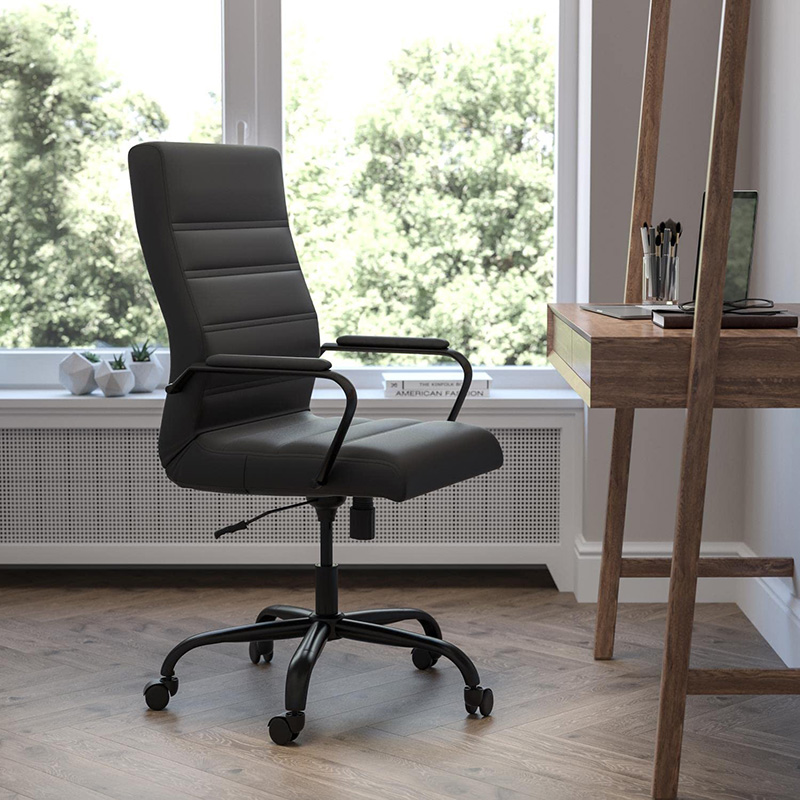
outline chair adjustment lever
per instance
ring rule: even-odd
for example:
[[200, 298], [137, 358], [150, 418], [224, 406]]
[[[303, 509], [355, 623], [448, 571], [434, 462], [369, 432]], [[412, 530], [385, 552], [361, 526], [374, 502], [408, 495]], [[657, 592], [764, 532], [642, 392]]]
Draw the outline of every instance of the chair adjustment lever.
[[311, 504], [310, 500], [288, 505], [266, 511], [248, 520], [243, 520], [220, 529], [214, 532], [214, 538], [218, 539], [227, 534], [236, 532], [247, 529], [250, 524], [268, 515], [295, 508]]
[[239, 522], [222, 528], [214, 532], [214, 538], [218, 539], [227, 534], [247, 529], [249, 523], [245, 521], [239, 521]]

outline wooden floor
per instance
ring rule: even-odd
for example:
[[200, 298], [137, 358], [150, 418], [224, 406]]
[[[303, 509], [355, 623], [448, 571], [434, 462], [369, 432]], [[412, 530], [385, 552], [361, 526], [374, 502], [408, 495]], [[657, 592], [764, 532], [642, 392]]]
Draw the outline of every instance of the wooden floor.
[[[271, 714], [283, 710], [283, 678], [293, 645], [278, 642], [272, 665], [251, 665], [244, 645], [211, 647], [192, 652], [179, 664], [180, 691], [165, 712], [147, 711], [140, 691], [172, 644], [193, 632], [251, 621], [262, 607], [274, 602], [312, 604], [310, 572], [161, 572], [3, 572], [0, 582], [0, 800], [183, 800], [328, 800], [416, 800], [422, 798], [593, 800], [649, 797], [665, 607], [658, 605], [622, 605], [616, 661], [595, 664], [591, 654], [594, 606], [577, 605], [571, 595], [559, 594], [531, 572], [399, 573], [394, 572], [342, 573], [342, 606], [346, 609], [392, 605], [425, 607], [439, 619], [446, 637], [470, 653], [495, 695], [495, 714], [485, 720], [464, 715], [461, 681], [455, 667], [444, 662], [426, 674], [413, 669], [408, 652], [339, 640], [328, 645], [312, 681], [306, 727], [298, 743], [281, 749], [270, 742], [265, 724]], [[800, 794], [800, 697], [692, 697], [688, 706], [681, 789], [684, 798], [798, 798]], [[781, 666], [774, 654], [734, 605], [699, 606], [693, 666]]]

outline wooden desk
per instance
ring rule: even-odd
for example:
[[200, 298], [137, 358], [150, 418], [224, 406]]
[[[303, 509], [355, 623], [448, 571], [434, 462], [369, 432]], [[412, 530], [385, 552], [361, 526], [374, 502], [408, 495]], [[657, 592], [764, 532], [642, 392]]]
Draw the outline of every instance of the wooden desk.
[[[608, 498], [596, 621], [595, 658], [602, 661], [613, 657], [620, 577], [671, 577], [670, 594], [660, 708], [653, 797], [671, 799], [676, 796], [686, 695], [699, 694], [800, 694], [800, 670], [691, 670], [689, 663], [696, 577], [791, 577], [795, 572], [792, 558], [698, 558], [705, 487], [694, 477], [687, 479], [687, 467], [700, 460], [707, 467], [711, 417], [699, 423], [687, 415], [677, 527], [680, 534], [681, 523], [696, 526], [695, 543], [684, 544], [677, 534], [674, 558], [623, 558], [622, 551], [635, 408], [669, 408], [689, 406], [693, 335], [692, 330], [665, 330], [646, 320], [620, 320], [586, 311], [575, 304], [548, 305], [548, 359], [589, 407], [616, 408]], [[720, 330], [714, 407], [769, 408], [800, 407], [800, 333], [799, 329]], [[800, 304], [778, 304], [799, 312]]]
[[[551, 305], [548, 314], [548, 357], [589, 406], [616, 408], [601, 568], [594, 655], [598, 660], [612, 659], [620, 577], [651, 577], [669, 573], [670, 581], [652, 790], [655, 800], [674, 800], [677, 796], [687, 694], [800, 694], [800, 670], [690, 670], [692, 628], [698, 575], [719, 577], [792, 575], [792, 559], [703, 559], [699, 558], [713, 414], [714, 407], [800, 407], [800, 341], [797, 330], [721, 330], [723, 303], [751, 0], [723, 0], [703, 221], [696, 284], [694, 331], [662, 330], [645, 321], [614, 320], [567, 305]], [[636, 407], [686, 407], [673, 554], [672, 559], [622, 559], [622, 552], [635, 413]], [[642, 296], [642, 223], [654, 224], [653, 208], [671, 0], [650, 0], [650, 6], [624, 297], [627, 303], [638, 303]]]
[[[685, 408], [687, 404], [692, 338], [692, 329], [662, 329], [648, 320], [621, 320], [583, 310], [576, 304], [550, 304], [548, 308], [547, 358], [590, 408]], [[800, 408], [800, 329], [727, 329], [721, 330], [714, 406], [720, 408]], [[776, 303], [778, 307], [787, 308], [800, 315], [800, 304]]]

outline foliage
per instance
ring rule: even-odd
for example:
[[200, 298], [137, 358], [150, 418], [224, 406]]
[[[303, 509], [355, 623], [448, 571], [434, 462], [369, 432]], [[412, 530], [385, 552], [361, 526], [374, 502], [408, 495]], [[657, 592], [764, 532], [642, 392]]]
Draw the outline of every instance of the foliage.
[[81, 354], [85, 359], [94, 364], [100, 363], [101, 358], [94, 353], [90, 351], [86, 351]]
[[303, 30], [287, 30], [284, 62], [285, 80], [285, 146], [284, 160], [287, 200], [293, 236], [311, 293], [317, 306], [324, 339], [339, 330], [338, 316], [348, 304], [360, 302], [354, 295], [350, 275], [352, 271], [352, 249], [351, 236], [354, 198], [349, 186], [353, 169], [353, 157], [346, 145], [349, 137], [332, 132], [331, 121], [321, 109], [320, 88], [324, 73], [323, 66], [308, 56], [314, 49], [314, 43], [307, 40]]
[[190, 133], [188, 138], [189, 142], [212, 143], [222, 143], [222, 108], [220, 95], [215, 92], [209, 92], [207, 106], [203, 110], [196, 112], [193, 129]]
[[156, 349], [155, 345], [150, 345], [146, 339], [143, 344], [139, 345], [135, 344], [131, 344], [131, 353], [132, 361], [137, 362], [149, 362]]
[[[551, 296], [553, 268], [554, 55], [537, 19], [517, 22], [486, 50], [437, 46], [426, 40], [409, 49], [393, 62], [392, 81], [380, 107], [359, 120], [345, 166], [333, 156], [335, 144], [318, 135], [326, 126], [316, 118], [309, 77], [301, 72], [290, 73], [289, 97], [303, 97], [302, 116], [290, 117], [296, 126], [287, 130], [287, 179], [300, 252], [324, 322], [331, 309], [339, 310], [329, 334], [355, 333], [444, 336], [478, 363], [497, 364], [541, 363], [546, 339], [544, 304]], [[316, 137], [314, 152], [307, 149], [306, 141]], [[363, 360], [385, 362], [387, 357], [371, 356]]]
[[44, 6], [0, 13], [0, 272], [0, 346], [53, 346], [88, 343], [98, 339], [117, 344], [145, 334], [162, 339], [165, 333], [129, 216], [120, 210], [130, 207], [123, 160], [129, 141], [156, 136], [167, 127], [167, 120], [157, 104], [140, 95], [125, 91], [99, 62], [95, 41], [87, 25], [70, 9]]
[[120, 353], [112, 358], [109, 363], [112, 370], [125, 370], [127, 367], [124, 353]]
[[[313, 58], [313, 44], [295, 38], [286, 46], [286, 156], [287, 192], [293, 232], [326, 337], [350, 333], [444, 336], [479, 364], [542, 363], [545, 339], [544, 304], [552, 292], [554, 77], [553, 51], [538, 19], [519, 21], [487, 47], [444, 46], [423, 40], [396, 57], [381, 101], [346, 131], [326, 120], [319, 94], [325, 67]], [[38, 7], [0, 15], [0, 346], [48, 346], [166, 340], [165, 330], [142, 260], [132, 220], [124, 155], [131, 143], [160, 136], [168, 124], [158, 103], [126, 90], [100, 61], [91, 31], [68, 7]], [[198, 112], [191, 141], [220, 140], [220, 97], [210, 92], [208, 107]], [[398, 360], [398, 356], [362, 356], [373, 363]]]

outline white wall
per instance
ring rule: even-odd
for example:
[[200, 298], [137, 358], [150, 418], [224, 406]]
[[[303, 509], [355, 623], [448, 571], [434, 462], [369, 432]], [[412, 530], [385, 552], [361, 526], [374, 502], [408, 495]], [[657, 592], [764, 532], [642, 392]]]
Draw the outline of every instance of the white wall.
[[[599, 0], [581, 7], [582, 14], [591, 13], [591, 130], [581, 132], [591, 138], [591, 177], [588, 202], [591, 248], [588, 288], [591, 301], [621, 301], [623, 295], [649, 4], [641, 0]], [[673, 0], [671, 17], [654, 214], [656, 221], [671, 216], [682, 221], [684, 229], [681, 257], [681, 298], [691, 299], [701, 199], [705, 183], [722, 0]], [[626, 534], [627, 540], [671, 542], [673, 538], [684, 411], [637, 411]], [[704, 539], [710, 541], [739, 541], [743, 538], [744, 492], [743, 468], [745, 411], [728, 410], [715, 413]], [[587, 411], [584, 519], [584, 537], [591, 541], [602, 539], [604, 523], [613, 411]], [[738, 186], [749, 188], [747, 132], [743, 131]], [[583, 18], [582, 31], [590, 24]]]
[[[754, 84], [752, 115], [750, 119], [753, 153], [752, 165], [754, 186], [759, 192], [756, 248], [751, 288], [754, 295], [788, 301], [800, 302], [800, 268], [795, 240], [798, 228], [800, 169], [800, 51], [796, 38], [800, 28], [800, 2], [796, 0], [756, 0], [752, 10], [750, 55]], [[800, 564], [800, 410], [747, 411], [745, 455], [745, 541], [758, 555], [791, 556]], [[794, 586], [795, 599], [800, 593], [800, 583], [796, 576]], [[787, 579], [781, 582], [788, 588], [793, 584]]]

